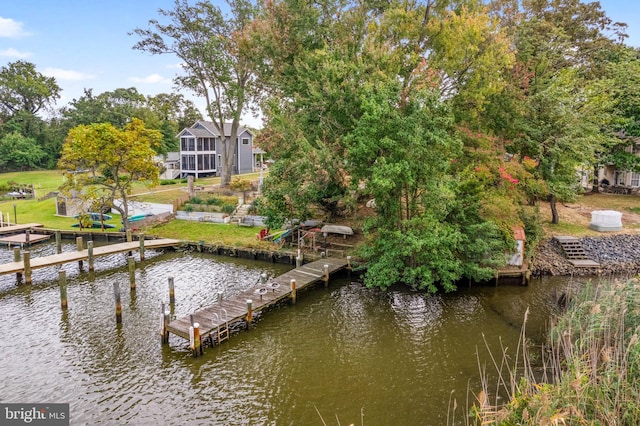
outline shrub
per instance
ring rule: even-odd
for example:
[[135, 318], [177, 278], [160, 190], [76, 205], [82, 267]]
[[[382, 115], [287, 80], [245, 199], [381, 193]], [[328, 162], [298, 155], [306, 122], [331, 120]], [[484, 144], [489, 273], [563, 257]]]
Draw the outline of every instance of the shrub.
[[208, 205], [210, 205], [219, 206], [223, 204], [223, 201], [219, 198], [215, 197], [211, 197], [211, 198], [206, 199], [205, 203]]
[[202, 204], [203, 202], [202, 198], [201, 198], [197, 196], [192, 196], [188, 201], [188, 203], [193, 204]]
[[192, 205], [188, 204], [187, 204], [184, 209], [184, 211], [188, 212], [192, 212], [194, 211], [194, 207]]
[[235, 206], [230, 204], [224, 204], [221, 209], [223, 213], [228, 214], [232, 214], [235, 210]]

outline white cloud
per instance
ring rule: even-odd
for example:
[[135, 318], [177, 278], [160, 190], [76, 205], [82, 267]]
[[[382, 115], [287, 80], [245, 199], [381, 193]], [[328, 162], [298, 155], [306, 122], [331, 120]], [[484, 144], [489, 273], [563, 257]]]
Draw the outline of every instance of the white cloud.
[[0, 16], [0, 37], [17, 38], [30, 35], [30, 33], [24, 31], [22, 27], [23, 27], [23, 23], [15, 21], [10, 18], [4, 18]]
[[53, 77], [57, 80], [66, 81], [75, 81], [90, 80], [96, 77], [93, 75], [71, 70], [67, 70], [56, 68], [49, 67], [44, 69], [43, 74]]
[[184, 69], [184, 63], [176, 63], [172, 64], [166, 65], [166, 68], [169, 69]]
[[146, 83], [150, 84], [161, 83], [171, 83], [171, 79], [168, 79], [156, 73], [154, 73], [142, 78], [138, 77], [132, 77], [128, 80], [130, 80], [136, 83]]
[[22, 59], [31, 56], [31, 52], [22, 52], [17, 50], [13, 48], [9, 48], [4, 50], [0, 50], [0, 56], [5, 57], [19, 58]]

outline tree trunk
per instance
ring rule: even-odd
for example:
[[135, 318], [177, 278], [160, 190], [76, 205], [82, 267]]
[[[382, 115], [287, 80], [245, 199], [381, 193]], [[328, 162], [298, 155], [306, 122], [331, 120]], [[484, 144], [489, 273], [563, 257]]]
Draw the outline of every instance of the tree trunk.
[[549, 200], [552, 216], [552, 224], [558, 224], [559, 222], [559, 218], [557, 208], [557, 203], [555, 195], [551, 194], [553, 195], [550, 195]]
[[594, 173], [592, 181], [592, 188], [591, 192], [594, 193], [599, 193], [599, 189], [598, 172], [598, 166], [596, 165], [594, 165]]

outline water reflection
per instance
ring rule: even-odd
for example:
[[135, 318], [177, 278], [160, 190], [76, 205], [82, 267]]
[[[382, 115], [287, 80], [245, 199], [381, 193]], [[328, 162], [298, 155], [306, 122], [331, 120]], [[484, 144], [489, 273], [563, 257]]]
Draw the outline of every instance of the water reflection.
[[[289, 268], [284, 265], [214, 257], [198, 253], [154, 253], [149, 249], [146, 261], [137, 264], [135, 293], [130, 291], [126, 257], [115, 255], [96, 262], [96, 273], [78, 272], [77, 265], [67, 265], [69, 311], [61, 311], [56, 268], [40, 271], [32, 286], [16, 285], [15, 276], [0, 276], [0, 350], [2, 354], [0, 399], [9, 402], [41, 401], [70, 402], [74, 424], [323, 424], [318, 412], [330, 424], [338, 417], [342, 424], [359, 424], [363, 412], [365, 425], [437, 425], [445, 423], [451, 394], [458, 402], [458, 419], [462, 415], [468, 386], [478, 389], [478, 365], [490, 363], [485, 340], [494, 348], [503, 346], [515, 349], [525, 309], [531, 310], [528, 326], [536, 338], [542, 335], [551, 307], [552, 292], [582, 285], [584, 281], [549, 279], [534, 281], [530, 287], [466, 288], [455, 294], [432, 296], [395, 286], [386, 292], [371, 290], [345, 279], [333, 280], [328, 290], [319, 287], [299, 293], [297, 305], [283, 305], [262, 315], [253, 330], [236, 334], [219, 347], [205, 349], [205, 356], [193, 359], [184, 340], [171, 335], [169, 346], [160, 346], [159, 315], [161, 301], [168, 301], [168, 276], [174, 276], [176, 296], [174, 315], [180, 317], [215, 302], [219, 290], [233, 295], [258, 283], [260, 274], [279, 275]], [[116, 328], [113, 283], [119, 282], [122, 294], [123, 324]], [[0, 256], [13, 260], [11, 253], [0, 252]], [[44, 245], [36, 256], [47, 255]]]

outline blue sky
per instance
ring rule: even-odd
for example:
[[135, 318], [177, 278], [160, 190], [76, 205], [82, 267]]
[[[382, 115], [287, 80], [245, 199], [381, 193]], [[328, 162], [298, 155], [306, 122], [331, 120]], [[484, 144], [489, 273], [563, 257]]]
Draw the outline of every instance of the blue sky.
[[[3, 0], [0, 6], [0, 66], [22, 59], [34, 63], [38, 72], [55, 77], [62, 90], [62, 96], [57, 105], [62, 106], [73, 99], [82, 96], [84, 88], [92, 88], [94, 95], [124, 87], [135, 87], [145, 95], [173, 92], [172, 79], [179, 71], [177, 58], [167, 55], [153, 56], [131, 48], [138, 40], [137, 36], [127, 34], [137, 28], [146, 28], [149, 20], [159, 18], [158, 9], [172, 9], [174, 0]], [[640, 2], [636, 0], [601, 0], [601, 6], [613, 20], [628, 23], [629, 38], [626, 43], [640, 48]], [[260, 120], [246, 115], [242, 124], [260, 127]], [[203, 107], [203, 102], [195, 99], [185, 92], [186, 96], [194, 100], [199, 108]]]

